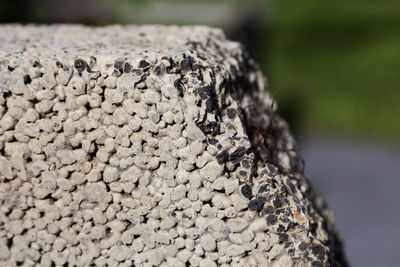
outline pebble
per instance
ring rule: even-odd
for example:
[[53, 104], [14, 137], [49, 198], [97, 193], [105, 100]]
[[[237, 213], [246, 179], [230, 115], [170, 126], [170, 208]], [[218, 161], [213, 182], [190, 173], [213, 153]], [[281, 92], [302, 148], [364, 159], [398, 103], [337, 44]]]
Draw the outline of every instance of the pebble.
[[205, 234], [207, 235], [202, 236], [200, 240], [201, 247], [206, 251], [214, 251], [216, 247], [216, 243], [214, 237], [209, 234]]
[[204, 134], [198, 126], [193, 123], [188, 125], [187, 126], [185, 129], [187, 136], [189, 139], [201, 141], [205, 139], [205, 135]]
[[229, 219], [227, 225], [230, 231], [235, 233], [243, 231], [247, 226], [248, 228], [248, 222], [242, 218], [231, 218], [233, 219]]
[[152, 264], [154, 266], [159, 266], [164, 259], [164, 255], [160, 249], [152, 249], [154, 250], [149, 250], [147, 253], [147, 258], [150, 264]]
[[207, 258], [202, 260], [201, 261], [199, 265], [201, 267], [215, 267], [218, 265], [212, 260]]
[[104, 184], [100, 183], [91, 183], [86, 186], [85, 191], [86, 191], [88, 200], [92, 202], [102, 203], [105, 202], [109, 202], [111, 201], [111, 197], [110, 193], [107, 192]]
[[214, 161], [207, 163], [200, 171], [200, 176], [205, 179], [212, 182], [213, 181], [214, 181], [222, 174], [223, 168], [222, 166], [217, 163], [219, 162]]

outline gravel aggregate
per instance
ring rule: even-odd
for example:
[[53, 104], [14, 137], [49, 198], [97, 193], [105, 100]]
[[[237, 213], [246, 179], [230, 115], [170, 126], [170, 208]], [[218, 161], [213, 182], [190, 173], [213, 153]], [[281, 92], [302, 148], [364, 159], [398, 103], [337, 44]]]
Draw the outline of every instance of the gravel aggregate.
[[319, 195], [313, 191], [303, 172], [303, 165], [287, 125], [276, 113], [276, 105], [257, 66], [240, 44], [226, 40], [221, 30], [199, 26], [112, 26], [97, 28], [72, 25], [34, 26], [4, 25], [0, 27], [0, 266], [88, 266], [346, 266], [339, 238], [334, 230], [332, 215]]

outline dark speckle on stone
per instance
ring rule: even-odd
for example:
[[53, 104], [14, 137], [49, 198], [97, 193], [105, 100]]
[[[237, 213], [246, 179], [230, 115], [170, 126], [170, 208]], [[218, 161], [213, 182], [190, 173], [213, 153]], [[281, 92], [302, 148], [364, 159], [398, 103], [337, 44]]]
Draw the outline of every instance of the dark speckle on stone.
[[281, 223], [278, 227], [277, 231], [280, 233], [285, 231], [285, 229], [283, 225]]
[[220, 123], [216, 122], [210, 122], [206, 124], [207, 133], [211, 133], [213, 136], [217, 136], [215, 135], [219, 134], [220, 128]]
[[150, 63], [144, 60], [141, 60], [139, 63], [139, 68], [144, 68], [142, 69], [149, 67], [150, 65]]
[[217, 160], [219, 164], [222, 164], [226, 162], [228, 158], [228, 154], [229, 155], [227, 150], [225, 150], [216, 155]]
[[325, 250], [321, 245], [316, 244], [312, 245], [312, 246], [311, 250], [314, 255], [318, 257], [323, 257]]
[[234, 77], [238, 76], [237, 75], [237, 71], [236, 68], [232, 65], [231, 64], [230, 70]]
[[58, 61], [57, 60], [56, 65], [58, 68], [63, 68], [63, 64]]
[[234, 130], [235, 128], [233, 125], [228, 123], [227, 126], [228, 129], [230, 130]]
[[201, 87], [197, 89], [198, 94], [199, 94], [201, 99], [204, 100], [208, 98], [210, 94], [210, 90], [211, 90], [210, 86], [203, 86], [205, 87]]
[[213, 109], [213, 104], [211, 99], [207, 99], [205, 104], [206, 108], [206, 111], [210, 113], [212, 113]]
[[283, 242], [287, 242], [288, 240], [288, 234], [284, 233], [280, 233], [282, 234], [279, 234], [279, 240]]
[[213, 138], [209, 140], [209, 143], [213, 145], [217, 144], [218, 142], [218, 140]]
[[252, 166], [251, 171], [251, 176], [253, 177], [257, 176], [257, 166]]
[[123, 63], [125, 62], [121, 61], [116, 61], [114, 64], [114, 68], [120, 70], [122, 70], [123, 67]]
[[82, 73], [86, 68], [86, 62], [84, 60], [80, 59], [76, 59], [74, 63], [74, 67], [78, 70], [79, 73]]
[[156, 66], [154, 70], [154, 71], [157, 76], [162, 74], [162, 70], [160, 66]]
[[253, 196], [252, 192], [252, 188], [251, 185], [248, 184], [244, 185], [241, 189], [241, 193], [242, 191], [243, 196], [249, 199], [251, 199], [252, 195]]
[[293, 229], [296, 225], [296, 223], [292, 222], [290, 222], [288, 226], [288, 230]]
[[230, 160], [235, 163], [237, 163], [243, 156], [246, 152], [246, 148], [242, 146], [238, 148], [230, 155]]
[[29, 75], [24, 75], [23, 80], [25, 85], [28, 84], [30, 84], [32, 80], [31, 79]]
[[270, 214], [267, 218], [267, 223], [268, 225], [272, 225], [276, 224], [277, 220], [277, 217], [276, 216], [271, 214], [271, 216]]
[[284, 209], [275, 209], [275, 214], [279, 214], [283, 213]]
[[312, 267], [323, 267], [324, 266], [322, 262], [318, 261], [313, 261], [312, 263]]
[[242, 166], [245, 168], [250, 168], [250, 164], [248, 160], [243, 160], [242, 162]]
[[126, 62], [124, 65], [123, 72], [126, 73], [127, 73], [131, 72], [132, 68], [132, 66], [128, 63]]
[[[293, 242], [287, 242], [286, 240], [285, 247], [286, 248], [293, 247]], [[291, 250], [293, 250], [292, 248]]]
[[257, 199], [253, 200], [250, 201], [248, 206], [249, 210], [254, 211], [261, 211], [265, 202], [265, 198], [263, 197], [258, 197]]
[[198, 64], [193, 64], [192, 66], [192, 70], [195, 71], [201, 68], [200, 67]]
[[41, 68], [42, 66], [39, 61], [35, 60], [33, 64], [33, 67], [35, 68], [38, 67], [36, 68]]
[[252, 211], [256, 211], [258, 207], [257, 203], [258, 204], [257, 200], [251, 200], [248, 205], [248, 209]]
[[268, 214], [273, 214], [274, 212], [274, 207], [273, 206], [269, 206], [265, 209], [265, 213]]
[[143, 75], [143, 71], [140, 69], [133, 69], [133, 73], [136, 75], [140, 76]]
[[304, 241], [300, 243], [299, 248], [299, 249], [303, 251], [307, 249], [308, 246], [306, 242], [304, 242]]
[[275, 166], [269, 163], [267, 163], [267, 168], [268, 170], [267, 175], [271, 177], [275, 176], [278, 172], [278, 168]]
[[289, 193], [289, 189], [286, 185], [282, 185], [281, 187], [281, 191], [286, 194]]
[[184, 89], [184, 85], [182, 84], [181, 79], [176, 79], [174, 82], [174, 86], [179, 92], [182, 97], [183, 95]]
[[273, 202], [275, 207], [277, 208], [281, 208], [283, 204], [281, 199], [278, 197], [273, 201], [275, 202]]
[[289, 186], [293, 193], [297, 193], [295, 192], [297, 191], [295, 187], [292, 183], [289, 183]]
[[121, 71], [117, 69], [114, 69], [113, 73], [111, 74], [116, 77], [122, 76], [121, 75]]
[[227, 114], [229, 118], [229, 119], [233, 119], [236, 115], [236, 113], [237, 113], [235, 109], [230, 108], [230, 109], [227, 110]]
[[239, 174], [242, 176], [246, 176], [247, 174], [247, 172], [242, 170], [238, 172], [240, 173]]
[[258, 193], [263, 193], [269, 191], [267, 189], [267, 185], [265, 184], [263, 185], [259, 188]]
[[185, 71], [187, 71], [191, 69], [191, 65], [193, 64], [193, 58], [189, 56], [187, 57], [183, 60], [182, 61], [180, 65], [181, 69]]

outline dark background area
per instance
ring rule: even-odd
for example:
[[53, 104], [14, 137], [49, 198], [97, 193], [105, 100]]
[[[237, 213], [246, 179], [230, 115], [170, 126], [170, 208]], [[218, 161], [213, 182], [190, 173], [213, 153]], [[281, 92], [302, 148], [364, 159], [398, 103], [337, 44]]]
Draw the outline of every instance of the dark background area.
[[398, 266], [397, 254], [400, 250], [400, 216], [399, 211], [400, 197], [397, 192], [400, 182], [400, 175], [397, 166], [400, 162], [400, 0], [345, 0], [327, 1], [310, 0], [301, 2], [293, 0], [271, 0], [257, 1], [235, 0], [176, 1], [148, 0], [71, 0], [67, 1], [41, 0], [0, 0], [0, 23], [81, 23], [90, 25], [159, 23], [164, 24], [204, 24], [223, 28], [229, 38], [244, 43], [267, 77], [270, 89], [278, 100], [279, 112], [290, 124], [296, 135], [307, 164], [306, 171], [317, 190], [321, 191], [335, 215], [337, 228], [345, 240], [347, 255], [352, 266]]

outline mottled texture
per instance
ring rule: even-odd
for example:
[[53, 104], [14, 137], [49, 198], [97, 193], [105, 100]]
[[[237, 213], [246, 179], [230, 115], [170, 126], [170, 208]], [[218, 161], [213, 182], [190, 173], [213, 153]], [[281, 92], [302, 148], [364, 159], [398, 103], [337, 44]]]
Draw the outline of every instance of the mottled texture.
[[14, 26], [0, 26], [0, 265], [79, 265], [176, 266], [346, 266], [340, 243], [333, 227], [332, 217], [321, 198], [312, 189], [302, 170], [302, 162], [286, 124], [275, 112], [276, 106], [257, 67], [238, 43], [227, 41], [220, 30], [205, 27], [115, 26], [96, 28], [76, 26]]

